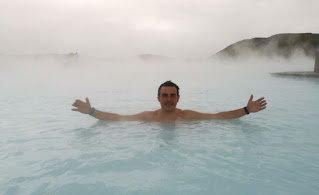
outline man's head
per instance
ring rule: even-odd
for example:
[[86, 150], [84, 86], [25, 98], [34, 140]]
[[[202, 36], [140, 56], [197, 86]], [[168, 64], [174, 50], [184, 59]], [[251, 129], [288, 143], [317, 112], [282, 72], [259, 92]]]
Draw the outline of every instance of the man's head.
[[174, 83], [170, 81], [167, 81], [160, 85], [160, 86], [158, 90], [158, 101], [160, 102], [162, 110], [167, 112], [171, 112], [175, 110], [176, 106], [180, 96], [179, 95], [179, 87]]

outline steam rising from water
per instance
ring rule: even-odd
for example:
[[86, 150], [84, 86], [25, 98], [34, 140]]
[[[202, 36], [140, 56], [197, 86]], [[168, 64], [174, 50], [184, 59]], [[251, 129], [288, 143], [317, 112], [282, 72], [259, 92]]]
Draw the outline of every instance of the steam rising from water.
[[155, 93], [158, 85], [167, 80], [171, 80], [177, 83], [182, 88], [188, 88], [205, 86], [207, 88], [247, 87], [252, 82], [267, 82], [271, 72], [290, 71], [312, 71], [314, 63], [313, 59], [302, 56], [294, 56], [288, 59], [278, 58], [269, 60], [265, 58], [259, 57], [245, 59], [227, 60], [223, 61], [219, 60], [183, 60], [173, 59], [161, 61], [144, 61], [138, 58], [126, 59], [102, 59], [82, 56], [71, 58], [64, 55], [28, 56], [6, 56], [2, 55], [0, 58], [0, 82], [2, 83], [0, 89], [4, 93], [14, 93], [26, 95], [47, 95], [70, 94], [68, 95], [89, 94], [91, 90], [106, 90], [110, 88], [133, 88], [150, 90]]

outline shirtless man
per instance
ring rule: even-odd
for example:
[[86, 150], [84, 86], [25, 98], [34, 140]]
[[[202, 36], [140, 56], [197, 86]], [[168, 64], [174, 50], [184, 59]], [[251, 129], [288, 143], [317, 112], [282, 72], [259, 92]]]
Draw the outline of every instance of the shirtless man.
[[222, 112], [214, 114], [206, 113], [202, 113], [191, 110], [183, 110], [176, 108], [176, 106], [180, 98], [179, 93], [179, 87], [174, 83], [170, 81], [166, 81], [165, 83], [161, 84], [158, 90], [158, 100], [161, 105], [161, 109], [153, 111], [147, 111], [132, 115], [122, 115], [113, 113], [103, 112], [92, 107], [91, 106], [88, 98], [86, 98], [86, 102], [79, 100], [75, 101], [72, 106], [77, 107], [72, 109], [73, 111], [77, 111], [84, 114], [89, 114], [94, 117], [101, 120], [135, 120], [158, 121], [173, 121], [181, 119], [231, 119], [238, 118], [250, 113], [258, 112], [266, 108], [267, 101], [263, 97], [253, 102], [253, 95], [251, 95], [246, 107], [231, 111]]

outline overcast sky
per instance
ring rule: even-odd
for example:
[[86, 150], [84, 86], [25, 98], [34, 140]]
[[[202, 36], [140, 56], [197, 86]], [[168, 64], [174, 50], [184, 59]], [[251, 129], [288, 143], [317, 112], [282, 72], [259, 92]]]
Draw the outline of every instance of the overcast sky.
[[80, 55], [101, 56], [132, 56], [145, 53], [157, 54], [174, 57], [188, 57], [193, 58], [210, 56], [229, 45], [240, 40], [258, 37], [266, 37], [280, 33], [301, 33], [306, 32], [319, 33], [319, 0], [0, 0], [0, 54], [26, 54], [79, 52]]

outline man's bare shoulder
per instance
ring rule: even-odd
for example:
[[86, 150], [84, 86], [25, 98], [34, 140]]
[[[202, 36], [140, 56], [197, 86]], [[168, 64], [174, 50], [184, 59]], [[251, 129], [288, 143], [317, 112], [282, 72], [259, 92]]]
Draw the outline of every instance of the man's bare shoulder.
[[181, 118], [186, 119], [191, 119], [195, 117], [195, 116], [199, 113], [193, 110], [180, 110], [180, 114]]
[[186, 119], [216, 119], [220, 118], [219, 114], [215, 114], [203, 113], [192, 110], [182, 110], [181, 113], [181, 118]]
[[159, 110], [154, 110], [156, 111], [144, 111], [140, 113], [140, 115], [147, 116], [152, 116], [157, 115], [158, 111]]
[[145, 111], [138, 114], [136, 115], [140, 116], [137, 118], [144, 120], [151, 120], [158, 115], [159, 110], [154, 110], [156, 111]]
[[141, 112], [137, 114], [127, 115], [119, 115], [119, 119], [122, 120], [149, 120], [152, 116], [153, 114], [154, 116], [154, 111], [143, 111], [145, 112]]

